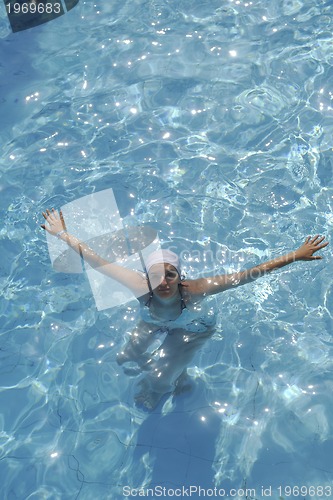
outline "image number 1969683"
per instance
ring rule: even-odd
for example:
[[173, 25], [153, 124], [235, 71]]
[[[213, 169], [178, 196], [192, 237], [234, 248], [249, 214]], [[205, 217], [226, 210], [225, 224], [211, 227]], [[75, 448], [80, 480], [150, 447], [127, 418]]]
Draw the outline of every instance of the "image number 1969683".
[[64, 14], [78, 4], [79, 0], [8, 0], [4, 0], [9, 21], [13, 32], [17, 32], [38, 26], [56, 18]]

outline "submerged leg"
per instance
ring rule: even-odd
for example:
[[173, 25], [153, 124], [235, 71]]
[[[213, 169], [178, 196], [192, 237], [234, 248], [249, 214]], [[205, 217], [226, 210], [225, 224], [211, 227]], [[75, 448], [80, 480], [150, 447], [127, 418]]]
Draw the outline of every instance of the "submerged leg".
[[150, 377], [145, 377], [139, 384], [140, 391], [136, 394], [135, 399], [136, 404], [141, 405], [150, 410], [153, 410], [158, 404], [164, 395], [173, 393], [172, 394], [176, 396], [185, 392], [189, 391], [193, 389], [193, 382], [187, 372], [187, 369], [184, 369], [180, 376], [176, 380], [174, 384], [167, 386], [163, 383], [159, 385], [155, 383], [152, 386]]
[[152, 329], [146, 322], [140, 321], [130, 335], [130, 339], [122, 351], [117, 354], [117, 361], [119, 366], [128, 361], [137, 361], [140, 356], [145, 353], [147, 349], [152, 341]]
[[187, 373], [187, 367], [192, 360], [195, 354], [202, 346], [210, 336], [212, 332], [206, 332], [205, 335], [194, 335], [183, 330], [173, 330], [171, 335], [168, 335], [155, 356], [151, 357], [145, 365], [146, 375], [138, 384], [139, 390], [135, 398], [136, 404], [143, 404], [146, 408], [151, 409], [155, 408], [160, 400], [165, 394], [172, 393], [176, 395], [189, 390], [194, 386], [191, 380]]
[[184, 369], [180, 376], [178, 378], [175, 383], [175, 388], [173, 392], [174, 395], [178, 395], [191, 390], [193, 389], [194, 385], [193, 379], [188, 375], [187, 369]]

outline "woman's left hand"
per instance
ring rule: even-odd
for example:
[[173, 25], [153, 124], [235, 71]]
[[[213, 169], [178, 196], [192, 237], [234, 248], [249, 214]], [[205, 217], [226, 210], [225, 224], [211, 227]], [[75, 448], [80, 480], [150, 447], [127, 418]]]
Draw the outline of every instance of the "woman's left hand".
[[322, 243], [325, 238], [326, 237], [317, 235], [313, 237], [310, 236], [306, 239], [302, 246], [298, 248], [295, 252], [295, 260], [318, 260], [324, 258], [321, 256], [313, 256], [314, 253], [323, 248], [327, 246], [329, 242]]

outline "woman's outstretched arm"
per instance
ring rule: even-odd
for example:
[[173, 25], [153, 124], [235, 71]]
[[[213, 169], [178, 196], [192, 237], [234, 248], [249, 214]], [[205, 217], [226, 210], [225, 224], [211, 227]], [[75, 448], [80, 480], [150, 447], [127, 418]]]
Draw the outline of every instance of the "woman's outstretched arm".
[[148, 293], [147, 280], [137, 272], [125, 268], [116, 264], [111, 263], [102, 258], [97, 254], [87, 245], [74, 236], [67, 232], [63, 216], [61, 210], [59, 214], [53, 207], [51, 211], [47, 209], [45, 213], [43, 212], [42, 214], [48, 224], [43, 224], [40, 226], [50, 234], [56, 236], [63, 241], [83, 258], [92, 267], [103, 274], [112, 278], [130, 289], [138, 296]]
[[191, 284], [191, 292], [200, 295], [206, 295], [219, 293], [228, 289], [240, 286], [249, 283], [266, 274], [276, 269], [278, 269], [297, 261], [306, 261], [323, 259], [321, 256], [314, 256], [314, 253], [327, 246], [329, 242], [322, 243], [325, 237], [317, 235], [314, 237], [307, 237], [305, 241], [297, 250], [263, 263], [250, 269], [232, 274], [220, 275], [194, 280]]

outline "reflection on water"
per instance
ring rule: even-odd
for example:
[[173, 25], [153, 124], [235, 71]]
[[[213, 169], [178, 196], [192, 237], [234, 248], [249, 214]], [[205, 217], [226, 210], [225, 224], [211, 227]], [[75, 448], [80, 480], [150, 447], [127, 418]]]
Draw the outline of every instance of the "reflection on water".
[[120, 500], [122, 486], [191, 481], [228, 485], [328, 484], [331, 478], [330, 454], [332, 447], [332, 288], [329, 274], [331, 255], [329, 249], [323, 262], [299, 263], [250, 285], [218, 296], [217, 332], [200, 349], [188, 368], [191, 390], [172, 396], [166, 394], [150, 414], [133, 405], [142, 372], [125, 373], [115, 359], [138, 321], [135, 306], [97, 313], [86, 277], [55, 274], [50, 268], [44, 234], [38, 232], [40, 213], [53, 204], [57, 207], [110, 186], [114, 189], [121, 217], [128, 223], [153, 224], [161, 240], [183, 255], [183, 268], [189, 277], [220, 270], [231, 272], [295, 248], [308, 233], [329, 233], [332, 225], [332, 161], [331, 52], [332, 5], [324, 1], [207, 3], [180, 1], [80, 3], [70, 13], [40, 28], [6, 38], [3, 84], [1, 183], [1, 278], [2, 288], [0, 345], [0, 478], [4, 498], [110, 498]]

